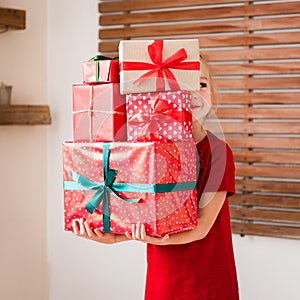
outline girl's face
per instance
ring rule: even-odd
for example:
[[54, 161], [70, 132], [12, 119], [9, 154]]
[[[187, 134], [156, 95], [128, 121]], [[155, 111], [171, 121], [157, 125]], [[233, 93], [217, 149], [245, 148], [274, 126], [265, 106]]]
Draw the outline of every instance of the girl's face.
[[202, 72], [200, 79], [200, 92], [198, 92], [194, 93], [192, 100], [192, 107], [193, 123], [193, 127], [197, 128], [204, 123], [205, 120], [211, 108], [212, 103], [211, 94], [211, 90], [210, 83], [208, 79], [208, 75], [206, 70], [204, 69]]
[[200, 78], [200, 95], [202, 99], [206, 101], [207, 104], [211, 105], [211, 89], [209, 81], [207, 77], [203, 74]]

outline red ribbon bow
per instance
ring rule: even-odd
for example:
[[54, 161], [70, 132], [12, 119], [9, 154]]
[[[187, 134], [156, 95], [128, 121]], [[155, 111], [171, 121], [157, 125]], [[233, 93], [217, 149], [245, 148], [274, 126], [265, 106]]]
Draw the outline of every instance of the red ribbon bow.
[[156, 91], [164, 91], [165, 87], [164, 74], [171, 90], [180, 90], [180, 87], [174, 75], [170, 69], [195, 70], [200, 70], [200, 61], [182, 62], [187, 58], [187, 54], [184, 48], [178, 50], [163, 62], [162, 60], [163, 46], [163, 40], [156, 40], [148, 46], [148, 52], [151, 60], [153, 64], [149, 63], [139, 62], [122, 62], [120, 65], [120, 71], [139, 70], [150, 70], [144, 74], [134, 81], [134, 84], [139, 85], [144, 78], [150, 77], [155, 74], [156, 80]]

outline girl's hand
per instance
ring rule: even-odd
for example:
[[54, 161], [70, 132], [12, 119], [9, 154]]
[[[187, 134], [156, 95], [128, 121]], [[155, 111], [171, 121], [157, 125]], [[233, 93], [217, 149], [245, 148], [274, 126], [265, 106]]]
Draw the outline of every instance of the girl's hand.
[[78, 236], [98, 242], [106, 244], [113, 244], [119, 242], [128, 240], [128, 239], [125, 235], [121, 235], [106, 233], [102, 233], [100, 229], [98, 228], [94, 230], [91, 229], [87, 222], [82, 219], [78, 219], [80, 220], [74, 220], [72, 225], [73, 227], [73, 231], [76, 236]]
[[163, 237], [155, 237], [147, 235], [146, 230], [144, 224], [136, 223], [138, 224], [133, 224], [131, 230], [132, 228], [132, 233], [126, 232], [125, 234], [128, 239], [135, 240], [139, 241], [156, 245], [166, 245], [168, 244], [169, 236], [168, 234]]
[[168, 235], [168, 234], [163, 237], [154, 237], [147, 235], [144, 224], [137, 223], [132, 225], [132, 233], [126, 232], [125, 234], [128, 239], [140, 241], [147, 243], [158, 245], [167, 245], [186, 244], [205, 238], [209, 232], [215, 221], [221, 208], [224, 203], [226, 196], [227, 192], [223, 191], [222, 192], [210, 193], [206, 193], [202, 194], [203, 198], [202, 200], [206, 205], [202, 208], [198, 208], [198, 226], [194, 229]]

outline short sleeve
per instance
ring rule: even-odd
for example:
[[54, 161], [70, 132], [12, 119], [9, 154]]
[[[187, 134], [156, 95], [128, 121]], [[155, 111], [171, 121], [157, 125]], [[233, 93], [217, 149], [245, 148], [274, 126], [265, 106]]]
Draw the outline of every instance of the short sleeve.
[[220, 186], [218, 190], [219, 191], [227, 191], [227, 197], [233, 196], [235, 193], [235, 168], [233, 155], [232, 151], [228, 145], [226, 143], [226, 163], [224, 175]]
[[200, 197], [202, 193], [210, 192], [214, 192], [227, 191], [227, 198], [235, 194], [235, 169], [233, 155], [232, 151], [228, 145], [214, 136], [208, 139], [208, 146], [203, 148], [200, 154], [200, 165], [202, 160], [203, 165], [200, 169], [198, 184], [198, 188], [199, 196]]

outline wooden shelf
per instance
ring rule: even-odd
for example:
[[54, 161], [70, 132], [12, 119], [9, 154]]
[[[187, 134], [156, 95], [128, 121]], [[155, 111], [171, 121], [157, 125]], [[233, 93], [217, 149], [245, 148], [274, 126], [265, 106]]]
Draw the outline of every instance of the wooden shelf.
[[47, 125], [51, 124], [51, 119], [49, 106], [45, 105], [0, 105], [0, 125]]
[[7, 8], [1, 8], [0, 6], [0, 29], [6, 28], [11, 29], [25, 29], [26, 25], [25, 26], [26, 15], [26, 11], [24, 10], [13, 9]]

